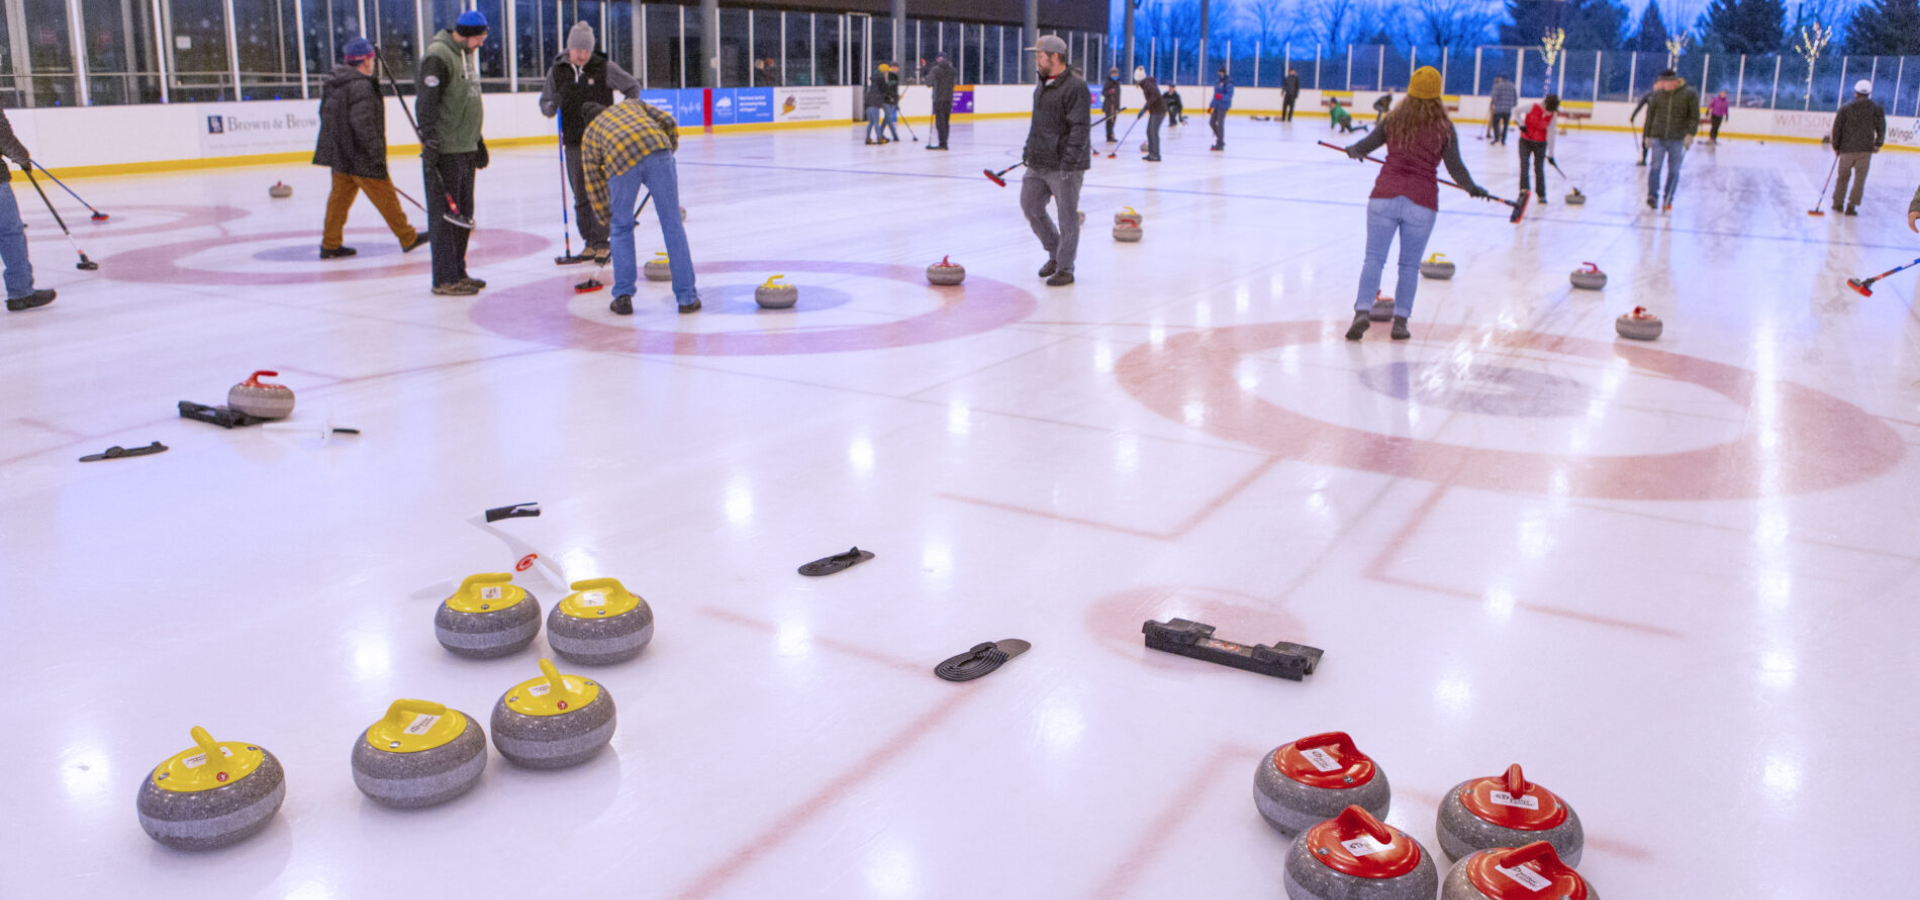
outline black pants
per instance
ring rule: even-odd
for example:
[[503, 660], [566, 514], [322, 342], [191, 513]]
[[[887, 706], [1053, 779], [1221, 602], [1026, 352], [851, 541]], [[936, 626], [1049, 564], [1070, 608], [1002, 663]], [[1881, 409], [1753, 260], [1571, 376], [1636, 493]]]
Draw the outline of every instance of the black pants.
[[1293, 117], [1295, 106], [1297, 99], [1297, 95], [1293, 94], [1286, 94], [1283, 99], [1282, 121], [1291, 121]]
[[1107, 107], [1103, 107], [1102, 111], [1106, 118], [1105, 128], [1107, 142], [1118, 142], [1115, 133], [1115, 123], [1118, 112], [1116, 108]]
[[1710, 116], [1710, 140], [1716, 142], [1719, 130], [1725, 118], [1724, 116]]
[[1526, 192], [1534, 189], [1529, 182], [1529, 158], [1531, 158], [1534, 179], [1537, 183], [1537, 195], [1544, 195], [1547, 188], [1545, 172], [1547, 145], [1546, 141], [1533, 141], [1522, 137], [1519, 141], [1520, 175], [1520, 189]]
[[1494, 142], [1505, 144], [1506, 140], [1508, 127], [1511, 122], [1511, 111], [1507, 112], [1495, 112], [1491, 114], [1490, 129], [1493, 133]]
[[934, 134], [929, 136], [937, 138], [937, 145], [943, 148], [947, 146], [950, 126], [951, 104], [950, 98], [943, 103], [936, 99], [933, 111], [934, 125]]
[[443, 217], [448, 210], [447, 195], [451, 195], [461, 214], [471, 219], [474, 215], [475, 153], [444, 153], [430, 159], [437, 159], [437, 166], [426, 165], [428, 159], [423, 159], [423, 175], [426, 186], [434, 286], [449, 285], [468, 277], [465, 260], [471, 230], [449, 224]]
[[582, 144], [565, 144], [565, 159], [570, 188], [573, 194], [573, 210], [578, 231], [587, 248], [606, 246], [609, 241], [607, 224], [599, 221], [595, 215], [587, 191], [582, 163], [583, 157]]
[[1224, 126], [1227, 113], [1226, 109], [1216, 108], [1210, 114], [1210, 125], [1215, 136], [1217, 146], [1224, 147]]

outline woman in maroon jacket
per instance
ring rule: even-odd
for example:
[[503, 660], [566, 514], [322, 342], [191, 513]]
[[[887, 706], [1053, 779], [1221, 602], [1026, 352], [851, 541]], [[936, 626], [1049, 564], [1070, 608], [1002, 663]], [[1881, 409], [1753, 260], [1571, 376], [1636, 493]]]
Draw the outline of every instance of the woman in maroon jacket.
[[1453, 179], [1477, 199], [1489, 196], [1473, 180], [1459, 157], [1457, 135], [1441, 101], [1441, 74], [1430, 66], [1415, 71], [1406, 97], [1384, 117], [1381, 126], [1346, 151], [1350, 157], [1363, 161], [1371, 151], [1384, 145], [1389, 151], [1368, 203], [1368, 242], [1361, 271], [1355, 318], [1345, 337], [1358, 341], [1369, 327], [1369, 313], [1379, 290], [1388, 249], [1397, 233], [1400, 240], [1399, 275], [1391, 337], [1399, 341], [1410, 337], [1407, 324], [1419, 282], [1419, 264], [1437, 217], [1438, 196], [1437, 167], [1444, 160]]

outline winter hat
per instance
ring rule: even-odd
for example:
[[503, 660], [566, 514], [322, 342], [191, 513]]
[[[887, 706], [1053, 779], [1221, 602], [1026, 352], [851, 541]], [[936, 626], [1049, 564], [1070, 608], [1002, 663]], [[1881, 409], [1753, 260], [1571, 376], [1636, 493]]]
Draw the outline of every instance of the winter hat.
[[1133, 78], [1137, 81], [1145, 78], [1147, 75], [1146, 69], [1142, 66], [1136, 66], [1133, 73]]
[[1415, 71], [1410, 81], [1407, 93], [1410, 98], [1424, 100], [1438, 100], [1442, 94], [1442, 77], [1438, 70], [1430, 66], [1423, 66]]
[[1657, 77], [1662, 80], [1673, 79], [1678, 77], [1677, 72], [1670, 68], [1661, 71]]
[[455, 33], [463, 37], [469, 37], [486, 34], [488, 30], [487, 20], [483, 14], [476, 10], [469, 10], [462, 13], [456, 21]]
[[566, 50], [571, 51], [583, 51], [592, 52], [595, 48], [596, 43], [594, 31], [586, 21], [577, 21], [569, 32], [566, 43]]
[[343, 50], [342, 57], [347, 63], [357, 63], [371, 58], [376, 54], [372, 44], [363, 37], [354, 37], [346, 43]]
[[1859, 80], [1855, 86], [1855, 91], [1857, 95], [1864, 96], [1869, 96], [1872, 92], [1872, 83], [1868, 80]]

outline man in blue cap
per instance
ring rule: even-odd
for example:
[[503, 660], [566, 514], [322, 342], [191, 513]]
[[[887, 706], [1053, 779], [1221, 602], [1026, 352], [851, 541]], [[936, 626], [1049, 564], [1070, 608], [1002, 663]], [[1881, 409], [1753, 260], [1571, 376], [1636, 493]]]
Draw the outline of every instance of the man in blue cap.
[[363, 191], [381, 214], [406, 253], [428, 242], [428, 236], [420, 234], [408, 221], [389, 176], [383, 99], [374, 77], [375, 49], [364, 37], [354, 37], [344, 45], [343, 62], [334, 68], [323, 85], [319, 110], [320, 129], [312, 164], [332, 168], [332, 189], [328, 200], [319, 259], [353, 257], [356, 249], [343, 245], [343, 230], [355, 197]]
[[433, 257], [433, 291], [436, 295], [471, 296], [485, 287], [485, 282], [469, 277], [465, 257], [473, 222], [475, 171], [488, 165], [488, 153], [481, 134], [483, 115], [480, 82], [473, 55], [486, 40], [488, 28], [485, 16], [471, 9], [459, 15], [454, 28], [438, 32], [429, 43], [419, 63], [417, 87], [418, 126], [430, 213], [430, 234]]

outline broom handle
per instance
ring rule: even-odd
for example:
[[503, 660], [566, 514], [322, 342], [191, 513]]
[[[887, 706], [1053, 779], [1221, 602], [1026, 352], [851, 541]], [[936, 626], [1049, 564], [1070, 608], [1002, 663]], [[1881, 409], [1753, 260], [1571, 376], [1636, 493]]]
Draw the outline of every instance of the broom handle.
[[[1471, 193], [1468, 189], [1453, 181], [1435, 176], [1437, 182], [1466, 192]], [[1318, 141], [1318, 145], [1345, 153], [1347, 148], [1325, 141]], [[1488, 194], [1487, 198], [1499, 202], [1511, 207], [1516, 206], [1515, 202], [1494, 195]], [[1384, 165], [1384, 161], [1369, 155], [1364, 157], [1365, 160]]]

